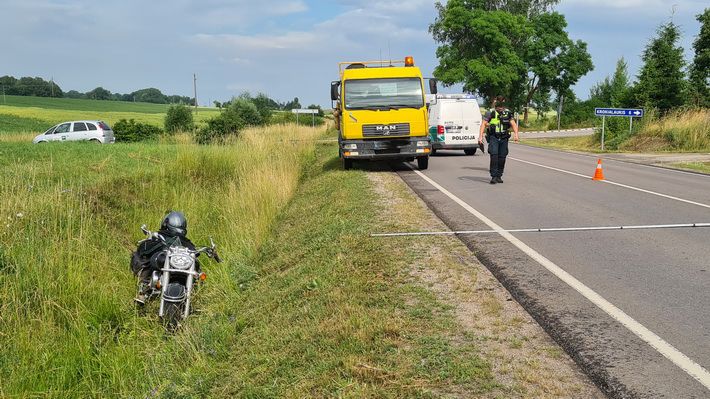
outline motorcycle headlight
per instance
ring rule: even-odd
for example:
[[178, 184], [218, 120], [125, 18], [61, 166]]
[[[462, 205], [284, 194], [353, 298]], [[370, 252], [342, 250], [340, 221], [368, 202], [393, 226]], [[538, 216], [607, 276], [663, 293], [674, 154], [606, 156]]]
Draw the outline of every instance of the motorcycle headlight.
[[179, 254], [177, 255], [172, 255], [170, 258], [170, 265], [175, 268], [184, 270], [189, 268], [192, 264], [193, 260], [191, 256]]

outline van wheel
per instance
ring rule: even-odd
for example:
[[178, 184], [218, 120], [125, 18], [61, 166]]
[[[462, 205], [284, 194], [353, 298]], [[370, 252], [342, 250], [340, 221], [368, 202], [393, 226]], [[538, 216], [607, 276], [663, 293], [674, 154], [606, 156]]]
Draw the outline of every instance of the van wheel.
[[97, 144], [101, 144], [101, 141], [97, 139], [93, 139], [89, 140], [91, 142], [89, 143]]
[[353, 164], [353, 160], [352, 159], [344, 158], [342, 160], [343, 169], [345, 170], [349, 170], [352, 169]]
[[421, 158], [417, 158], [418, 169], [420, 170], [424, 170], [428, 169], [428, 165], [429, 159], [428, 157], [419, 157]]
[[464, 149], [465, 154], [468, 155], [475, 155], [477, 149], [475, 148], [471, 148], [469, 149]]

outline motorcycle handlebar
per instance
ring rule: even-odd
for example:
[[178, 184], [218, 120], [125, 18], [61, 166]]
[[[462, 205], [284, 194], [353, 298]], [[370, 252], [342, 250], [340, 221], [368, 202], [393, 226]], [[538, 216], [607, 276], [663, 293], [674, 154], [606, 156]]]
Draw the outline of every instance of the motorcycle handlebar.
[[[193, 250], [188, 251], [194, 254], [206, 253], [209, 257], [213, 258], [217, 262], [221, 264], [222, 260], [219, 256], [216, 251], [216, 246], [214, 242], [210, 236], [211, 247], [203, 247]], [[164, 237], [159, 233], [148, 230], [145, 224], [141, 226], [142, 232], [149, 238], [156, 238], [165, 243], [167, 242]]]

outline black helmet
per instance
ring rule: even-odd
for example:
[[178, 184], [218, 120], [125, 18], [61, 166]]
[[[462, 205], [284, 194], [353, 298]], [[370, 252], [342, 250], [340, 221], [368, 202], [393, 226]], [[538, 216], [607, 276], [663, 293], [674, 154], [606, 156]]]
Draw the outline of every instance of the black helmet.
[[161, 231], [174, 236], [185, 237], [187, 233], [187, 221], [184, 215], [180, 212], [172, 211], [165, 216], [161, 224]]

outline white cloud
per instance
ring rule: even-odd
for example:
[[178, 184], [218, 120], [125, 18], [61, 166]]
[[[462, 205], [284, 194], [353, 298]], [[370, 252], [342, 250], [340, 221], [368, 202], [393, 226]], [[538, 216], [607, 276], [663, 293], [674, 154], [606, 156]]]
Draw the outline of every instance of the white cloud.
[[292, 50], [307, 49], [314, 46], [318, 41], [317, 35], [310, 32], [288, 32], [281, 35], [244, 35], [222, 34], [213, 35], [209, 34], [199, 34], [194, 36], [193, 39], [197, 44], [210, 46], [214, 48], [221, 49], [231, 52], [237, 52], [247, 51], [259, 53], [284, 50]]

